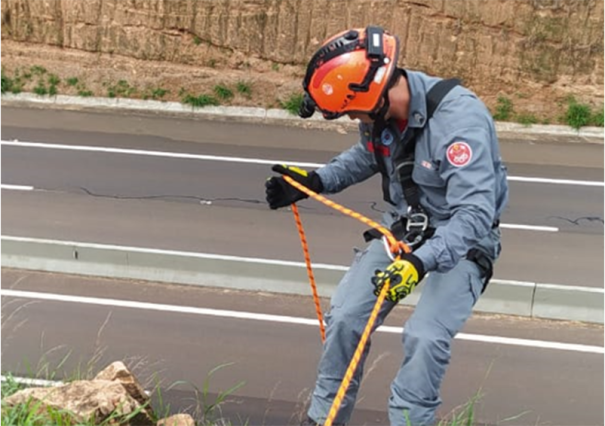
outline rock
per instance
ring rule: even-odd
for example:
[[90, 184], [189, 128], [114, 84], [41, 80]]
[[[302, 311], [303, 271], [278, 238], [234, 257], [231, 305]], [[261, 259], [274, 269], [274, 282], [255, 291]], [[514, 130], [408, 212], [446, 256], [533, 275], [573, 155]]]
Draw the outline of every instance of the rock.
[[156, 426], [195, 426], [195, 421], [190, 415], [186, 414], [178, 414], [159, 420]]
[[127, 415], [138, 412], [130, 421], [130, 425], [145, 426], [154, 426], [150, 413], [126, 391], [124, 386], [118, 381], [98, 380], [87, 381], [81, 380], [69, 383], [65, 385], [51, 388], [31, 388], [20, 391], [4, 399], [3, 403], [11, 406], [28, 403], [32, 406], [39, 404], [38, 412], [43, 413], [49, 408], [68, 411], [72, 414], [75, 421], [85, 423], [94, 418], [97, 423], [104, 422], [112, 412]]
[[103, 380], [119, 382], [130, 396], [136, 400], [139, 404], [144, 405], [149, 403], [149, 397], [136, 378], [121, 361], [116, 361], [97, 374], [93, 380]]

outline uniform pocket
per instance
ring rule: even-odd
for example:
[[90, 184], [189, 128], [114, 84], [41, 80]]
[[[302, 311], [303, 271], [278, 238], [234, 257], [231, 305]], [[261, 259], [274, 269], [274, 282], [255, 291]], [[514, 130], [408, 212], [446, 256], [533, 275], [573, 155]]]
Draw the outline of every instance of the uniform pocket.
[[418, 184], [424, 185], [432, 187], [436, 187], [440, 188], [445, 186], [445, 181], [441, 177], [438, 172], [437, 167], [435, 164], [428, 162], [422, 162], [427, 164], [425, 165], [417, 163], [414, 164], [414, 169], [412, 175], [414, 181]]
[[341, 279], [331, 299], [331, 308], [336, 308], [341, 307], [347, 296], [350, 279], [355, 276], [357, 268], [362, 259], [368, 252], [368, 248], [364, 249], [360, 249], [355, 247], [354, 249], [354, 257], [350, 267], [349, 268]]
[[471, 261], [465, 259], [461, 261], [467, 263], [467, 268], [469, 279], [470, 290], [472, 294], [473, 298], [473, 306], [474, 306], [483, 292], [484, 282], [486, 278], [479, 267], [475, 262]]

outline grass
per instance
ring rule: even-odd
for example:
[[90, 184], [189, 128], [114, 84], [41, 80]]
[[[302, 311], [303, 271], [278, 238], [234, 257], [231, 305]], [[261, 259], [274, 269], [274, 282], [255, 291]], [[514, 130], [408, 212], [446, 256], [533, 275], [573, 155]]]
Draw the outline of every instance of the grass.
[[519, 123], [526, 126], [529, 126], [533, 124], [537, 124], [539, 121], [537, 117], [534, 114], [530, 113], [522, 113], [517, 115], [516, 120]]
[[281, 107], [286, 110], [293, 115], [297, 115], [301, 105], [303, 101], [303, 97], [304, 97], [302, 93], [291, 94], [285, 101], [280, 101]]
[[234, 95], [233, 91], [229, 88], [223, 85], [216, 85], [214, 88], [214, 92], [217, 97], [221, 100], [227, 100], [232, 99]]
[[[572, 97], [557, 103], [557, 111], [553, 111], [552, 116], [538, 117], [531, 113], [515, 113], [513, 102], [509, 97], [499, 95], [492, 112], [493, 118], [498, 121], [518, 122], [526, 126], [539, 123], [544, 124], [565, 124], [575, 129], [579, 129], [585, 126], [604, 127], [604, 117], [603, 106], [597, 107], [578, 101]], [[89, 97], [95, 95], [80, 78], [73, 76], [62, 78], [39, 65], [18, 68], [10, 75], [2, 67], [2, 93], [10, 93], [17, 94], [27, 90], [41, 96], [57, 96], [63, 88], [72, 88], [68, 93], [75, 91], [79, 97]], [[182, 102], [195, 108], [207, 106], [216, 106], [224, 102], [232, 101], [236, 93], [248, 99], [253, 99], [252, 83], [240, 80], [232, 88], [222, 83], [214, 86], [212, 94], [191, 95], [184, 87], [178, 93], [178, 98], [175, 93], [168, 100], [176, 98]], [[165, 100], [170, 91], [161, 87], [149, 87], [142, 91], [124, 79], [103, 83], [108, 98], [135, 98], [159, 100]], [[297, 115], [303, 96], [299, 93], [294, 93], [284, 100], [277, 100], [276, 104], [293, 115]], [[524, 99], [531, 96], [525, 93], [513, 93], [513, 97]], [[209, 59], [207, 66], [213, 68], [218, 64], [215, 59]], [[277, 63], [272, 63], [272, 70], [279, 70], [281, 66]]]
[[195, 107], [216, 106], [220, 105], [219, 101], [214, 97], [210, 95], [203, 94], [196, 96], [186, 93], [182, 99], [182, 103], [190, 105], [195, 108]]
[[252, 92], [251, 83], [246, 82], [242, 81], [238, 81], [236, 85], [236, 89], [238, 93], [248, 98], [250, 98], [252, 94]]
[[503, 96], [498, 96], [494, 115], [493, 113], [493, 118], [498, 121], [508, 121], [512, 118], [513, 110], [513, 105], [511, 100]]
[[158, 87], [154, 88], [148, 89], [143, 93], [143, 98], [144, 100], [151, 99], [156, 100], [160, 100], [170, 92], [169, 90]]
[[44, 96], [44, 95], [48, 94], [48, 91], [45, 84], [41, 79], [33, 89], [34, 93], [40, 96]]
[[78, 84], [79, 80], [77, 77], [68, 77], [66, 81], [67, 85], [71, 87], [75, 86]]
[[592, 122], [595, 126], [600, 127], [604, 127], [604, 107], [602, 106], [599, 110], [595, 112], [592, 118]]
[[[3, 426], [89, 426], [97, 425], [104, 426], [127, 425], [147, 408], [151, 408], [148, 412], [151, 416], [154, 423], [175, 413], [171, 413], [170, 406], [165, 402], [158, 380], [149, 399], [155, 403], [139, 407], [131, 413], [121, 413], [119, 408], [110, 413], [107, 417], [101, 420], [92, 418], [79, 421], [74, 414], [68, 411], [44, 406], [41, 401], [31, 400], [25, 403], [12, 406], [5, 404], [5, 398], [27, 387], [17, 382], [12, 375], [6, 374], [6, 380], [1, 383], [2, 405], [1, 422]], [[207, 375], [201, 388], [184, 381], [174, 383], [165, 390], [170, 390], [183, 385], [190, 385], [194, 391], [196, 402], [195, 413], [191, 416], [196, 419], [196, 426], [214, 426], [218, 425], [229, 426], [230, 423], [221, 418], [221, 408], [229, 396], [245, 385], [245, 382], [240, 382], [225, 391], [219, 391], [215, 398], [210, 396], [210, 382], [213, 376], [220, 370], [231, 365], [231, 362], [214, 367]], [[76, 381], [79, 376], [79, 372], [74, 375]]]
[[108, 86], [107, 91], [107, 95], [109, 98], [122, 97], [126, 98], [131, 96], [137, 92], [136, 87], [132, 86], [125, 80], [119, 80], [116, 84], [112, 84]]
[[4, 68], [2, 68], [1, 73], [1, 93], [3, 94], [11, 91], [12, 83], [12, 79], [9, 78], [5, 73]]
[[571, 99], [568, 104], [567, 110], [565, 114], [565, 120], [568, 125], [575, 129], [578, 129], [584, 126], [588, 126], [591, 121], [592, 114], [590, 106], [586, 104], [578, 103], [575, 99]]

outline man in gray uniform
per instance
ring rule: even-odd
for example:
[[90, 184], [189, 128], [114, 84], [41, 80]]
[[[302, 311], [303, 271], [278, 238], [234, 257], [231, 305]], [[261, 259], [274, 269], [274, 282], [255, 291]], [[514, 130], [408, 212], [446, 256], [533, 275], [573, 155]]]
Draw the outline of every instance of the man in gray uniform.
[[[391, 385], [391, 394], [388, 404], [391, 425], [427, 426], [435, 423], [435, 413], [440, 403], [440, 386], [450, 360], [452, 340], [463, 326], [491, 276], [493, 265], [500, 253], [499, 219], [507, 203], [508, 193], [506, 170], [502, 163], [494, 123], [488, 110], [475, 94], [453, 81], [437, 79], [422, 73], [397, 68], [398, 39], [378, 26], [344, 31], [327, 40], [310, 61], [304, 82], [305, 100], [299, 114], [305, 118], [318, 111], [328, 120], [345, 115], [360, 121], [360, 142], [319, 169], [311, 172], [282, 165], [274, 165], [272, 171], [289, 176], [318, 193], [333, 194], [381, 172], [383, 179], [383, 196], [393, 207], [381, 220], [398, 238], [410, 245], [414, 251], [395, 260], [375, 232], [364, 233], [369, 245], [357, 254], [332, 297], [330, 311], [326, 314], [327, 334], [306, 424], [322, 424], [325, 420], [382, 286], [389, 281], [390, 290], [374, 327], [380, 326], [393, 307], [425, 277], [421, 298], [405, 325], [403, 335], [404, 360]], [[278, 175], [266, 181], [267, 201], [272, 209], [284, 207], [307, 197]], [[369, 344], [333, 423], [344, 424], [350, 420], [363, 371], [363, 364], [369, 350]]]

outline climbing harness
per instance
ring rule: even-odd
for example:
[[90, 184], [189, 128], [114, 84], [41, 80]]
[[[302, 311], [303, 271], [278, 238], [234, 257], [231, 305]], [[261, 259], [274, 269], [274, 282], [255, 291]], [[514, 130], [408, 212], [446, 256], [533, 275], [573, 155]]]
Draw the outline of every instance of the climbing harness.
[[[380, 291], [367, 323], [362, 334], [359, 342], [350, 362], [323, 426], [331, 426], [337, 414], [360, 360], [375, 323], [381, 307], [389, 290], [389, 280], [390, 274], [383, 274], [375, 285], [380, 286]], [[385, 241], [385, 247], [391, 258], [399, 259], [402, 254], [411, 252], [410, 247], [394, 237], [390, 230], [382, 226], [376, 222], [362, 215], [336, 203], [309, 189], [288, 176], [282, 176], [286, 181], [300, 191], [330, 207], [360, 221], [383, 234]], [[310, 260], [308, 248], [298, 209], [294, 203], [292, 209], [300, 236], [309, 278], [311, 284], [316, 310], [318, 317], [322, 342], [325, 341], [325, 332], [320, 304]]]

